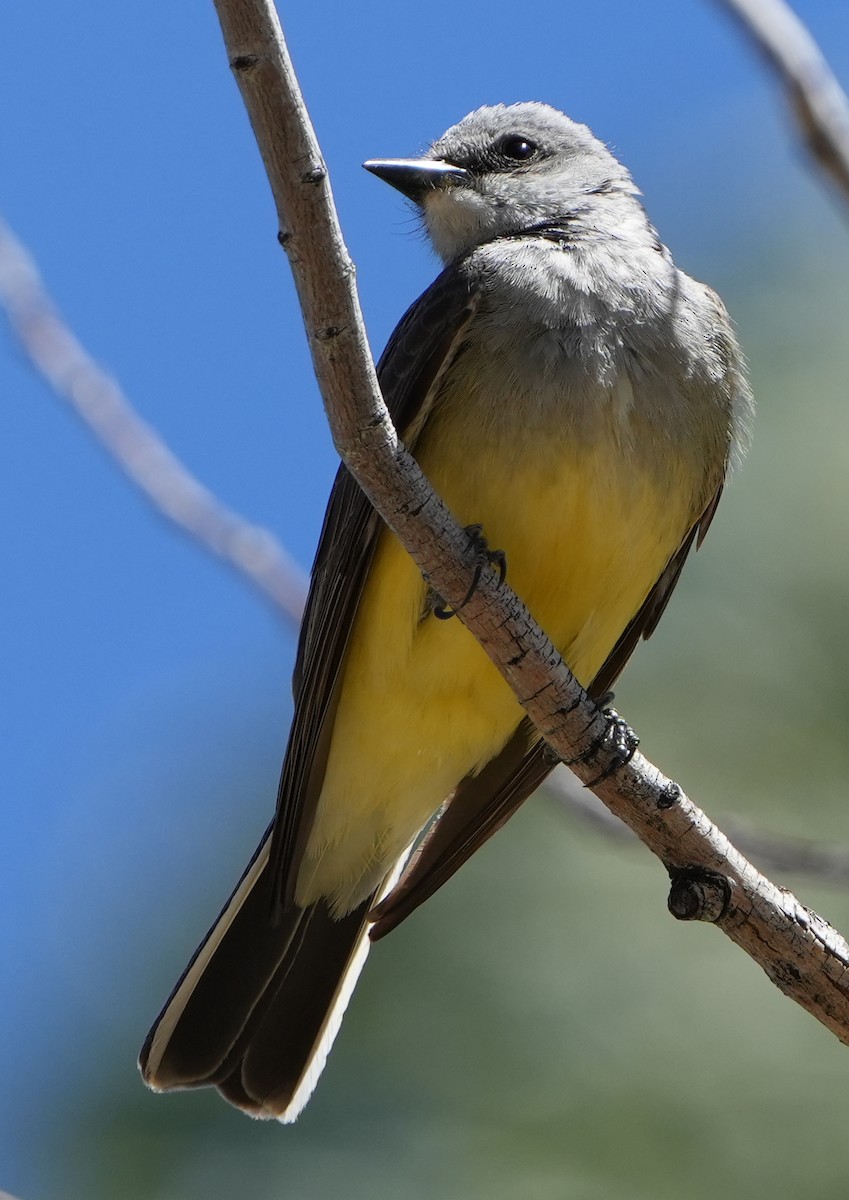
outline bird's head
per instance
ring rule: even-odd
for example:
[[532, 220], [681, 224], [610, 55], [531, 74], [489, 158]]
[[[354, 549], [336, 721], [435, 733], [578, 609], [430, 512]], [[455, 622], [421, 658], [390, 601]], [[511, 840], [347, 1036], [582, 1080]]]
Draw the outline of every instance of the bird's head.
[[633, 196], [637, 191], [626, 169], [586, 126], [576, 123], [554, 108], [533, 101], [509, 106], [498, 105], [475, 110], [441, 136], [422, 158], [369, 160], [364, 166], [417, 204], [436, 252], [448, 263], [486, 242], [549, 225], [578, 226], [603, 215], [607, 197]]

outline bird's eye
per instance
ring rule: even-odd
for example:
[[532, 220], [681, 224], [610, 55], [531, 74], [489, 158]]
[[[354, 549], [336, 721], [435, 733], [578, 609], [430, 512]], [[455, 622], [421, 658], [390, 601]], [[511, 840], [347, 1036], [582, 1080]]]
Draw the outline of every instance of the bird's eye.
[[519, 135], [509, 135], [500, 140], [498, 148], [505, 157], [518, 161], [526, 161], [533, 157], [537, 150], [537, 145], [529, 139]]

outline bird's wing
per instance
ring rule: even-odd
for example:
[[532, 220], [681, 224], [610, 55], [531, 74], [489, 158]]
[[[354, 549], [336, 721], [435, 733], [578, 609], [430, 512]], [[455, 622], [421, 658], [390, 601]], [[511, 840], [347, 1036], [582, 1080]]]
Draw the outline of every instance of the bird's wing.
[[[410, 861], [398, 884], [374, 911], [370, 936], [373, 941], [386, 935], [436, 892], [482, 844], [498, 831], [551, 772], [555, 764], [531, 722], [524, 719], [502, 751], [481, 772], [462, 781]], [[715, 512], [722, 490], [722, 484], [673, 556], [587, 690], [593, 698], [602, 697], [615, 682], [641, 638], [646, 640], [654, 631], [675, 586], [692, 545], [700, 546]]]
[[[343, 465], [334, 482], [316, 555], [302, 624], [293, 682], [295, 710], [279, 786], [269, 865], [276, 896], [291, 905], [298, 868], [311, 828], [324, 777], [344, 656], [382, 526], [374, 508]], [[412, 448], [443, 376], [460, 347], [477, 305], [477, 295], [454, 268], [448, 267], [407, 311], [395, 330], [378, 365], [378, 379], [391, 416], [408, 448]]]

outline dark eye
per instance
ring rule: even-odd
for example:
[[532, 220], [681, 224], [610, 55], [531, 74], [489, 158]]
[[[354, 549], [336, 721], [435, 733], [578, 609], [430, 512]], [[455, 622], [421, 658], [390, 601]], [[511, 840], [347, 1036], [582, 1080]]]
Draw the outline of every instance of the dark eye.
[[537, 145], [532, 141], [520, 135], [509, 135], [500, 140], [498, 148], [505, 157], [518, 161], [525, 161], [533, 157], [537, 150]]

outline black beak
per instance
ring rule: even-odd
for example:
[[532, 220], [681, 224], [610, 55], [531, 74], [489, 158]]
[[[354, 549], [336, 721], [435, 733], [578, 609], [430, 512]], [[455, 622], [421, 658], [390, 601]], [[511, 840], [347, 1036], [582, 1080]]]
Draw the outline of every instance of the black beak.
[[369, 160], [363, 164], [365, 168], [398, 190], [412, 201], [419, 203], [423, 201], [428, 192], [453, 186], [461, 186], [470, 180], [469, 171], [440, 160], [418, 159], [381, 159]]

